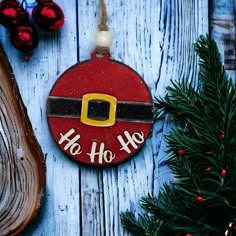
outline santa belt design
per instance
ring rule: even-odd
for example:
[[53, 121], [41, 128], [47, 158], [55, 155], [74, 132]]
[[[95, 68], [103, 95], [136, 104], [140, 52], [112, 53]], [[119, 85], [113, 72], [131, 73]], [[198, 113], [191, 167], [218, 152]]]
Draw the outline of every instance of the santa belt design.
[[116, 121], [140, 122], [147, 123], [153, 123], [154, 115], [154, 109], [152, 103], [133, 102], [123, 101], [119, 101], [114, 97], [110, 95], [98, 93], [90, 93], [85, 95], [81, 98], [83, 99], [77, 98], [60, 97], [54, 96], [49, 96], [47, 102], [47, 116], [52, 117], [79, 118], [82, 123], [92, 126], [106, 127], [114, 125]]

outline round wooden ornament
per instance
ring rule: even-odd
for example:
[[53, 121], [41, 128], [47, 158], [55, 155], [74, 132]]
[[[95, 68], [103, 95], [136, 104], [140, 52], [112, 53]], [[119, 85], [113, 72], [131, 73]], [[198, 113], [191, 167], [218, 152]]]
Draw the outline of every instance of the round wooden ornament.
[[63, 73], [59, 78], [53, 87], [47, 100], [47, 116], [52, 135], [61, 150], [74, 159], [83, 163], [96, 166], [108, 166], [117, 164], [127, 160], [137, 152], [143, 145], [151, 131], [154, 118], [154, 108], [152, 98], [148, 89], [142, 78], [132, 69], [126, 65], [111, 59], [108, 52], [102, 58], [97, 56], [94, 50], [91, 59], [75, 65]]

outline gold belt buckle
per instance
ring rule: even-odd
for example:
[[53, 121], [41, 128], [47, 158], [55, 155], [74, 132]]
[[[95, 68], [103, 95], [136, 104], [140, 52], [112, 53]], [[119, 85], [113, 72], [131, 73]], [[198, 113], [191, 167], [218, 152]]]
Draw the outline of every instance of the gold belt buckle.
[[[117, 99], [114, 97], [106, 94], [94, 93], [88, 93], [90, 94], [85, 94], [82, 98], [81, 118], [80, 119], [82, 123], [92, 126], [103, 127], [107, 127], [112, 126], [115, 124], [116, 114]], [[89, 106], [89, 102], [92, 100], [100, 100], [104, 101], [109, 102], [109, 115], [108, 119], [104, 120], [102, 120], [92, 119], [88, 117]]]

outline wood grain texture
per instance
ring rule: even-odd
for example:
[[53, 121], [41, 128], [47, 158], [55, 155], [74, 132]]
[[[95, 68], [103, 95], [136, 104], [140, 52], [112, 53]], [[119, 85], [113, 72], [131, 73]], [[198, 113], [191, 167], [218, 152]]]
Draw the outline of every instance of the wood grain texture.
[[27, 226], [32, 219], [39, 211], [42, 205], [46, 180], [45, 179], [46, 175], [45, 164], [42, 151], [34, 135], [27, 115], [27, 111], [22, 102], [16, 82], [11, 68], [7, 58], [0, 45], [0, 131], [0, 235], [15, 235]]
[[45, 116], [46, 99], [51, 88], [59, 75], [70, 66], [77, 62], [77, 40], [76, 15], [75, 7], [76, 1], [70, 1], [71, 6], [69, 8], [66, 1], [58, 1], [58, 3], [63, 9], [66, 16], [65, 23], [66, 26], [60, 32], [48, 34], [40, 32], [40, 42], [39, 46], [34, 52], [28, 64], [23, 61], [22, 54], [15, 50], [9, 42], [8, 34], [5, 30], [1, 28], [1, 41], [9, 57], [10, 62], [14, 70], [15, 74], [24, 102], [27, 107], [29, 116], [36, 135], [44, 153], [46, 159], [47, 171], [47, 180], [44, 207], [38, 220], [29, 227], [22, 235], [79, 235], [80, 229], [80, 207], [79, 203], [80, 199], [79, 186], [79, 170], [78, 165], [63, 155], [57, 148], [50, 134]]
[[[98, 169], [81, 165], [71, 160], [59, 151], [50, 135], [46, 119], [45, 109], [46, 99], [53, 84], [62, 72], [78, 61], [82, 61], [90, 58], [90, 54], [94, 48], [93, 39], [99, 20], [98, 0], [72, 0], [68, 2], [61, 0], [55, 1], [63, 8], [65, 15], [65, 27], [57, 34], [40, 34], [40, 44], [27, 64], [23, 61], [20, 54], [10, 44], [5, 30], [1, 29], [0, 36], [8, 55], [13, 68], [36, 135], [41, 145], [46, 158], [47, 170], [47, 188], [45, 204], [40, 218], [20, 235], [24, 236], [29, 235], [44, 236], [49, 235], [62, 236], [66, 235], [97, 236], [127, 236], [131, 234], [122, 228], [119, 217], [120, 212], [130, 209], [136, 212], [140, 212], [139, 199], [147, 193], [158, 194], [163, 181], [170, 181], [172, 178], [165, 164], [166, 156], [166, 148], [163, 134], [169, 131], [172, 124], [168, 117], [163, 121], [157, 121], [153, 128], [153, 135], [147, 141], [142, 151], [131, 160], [116, 167]], [[128, 1], [120, 0], [118, 1], [106, 1], [108, 13], [108, 24], [113, 35], [113, 42], [111, 50], [111, 55], [113, 59], [123, 62], [135, 69], [144, 79], [149, 87], [153, 97], [164, 96], [166, 86], [170, 84], [170, 80], [183, 79], [192, 80], [197, 86], [197, 58], [192, 49], [192, 44], [199, 35], [209, 32], [208, 15], [209, 8], [207, 0], [150, 0]], [[233, 2], [233, 0], [214, 0], [220, 2]]]
[[[153, 96], [163, 96], [165, 92], [165, 87], [169, 84], [171, 79], [193, 79], [197, 72], [197, 59], [192, 50], [192, 44], [199, 35], [208, 31], [208, 6], [206, 1], [160, 1], [144, 0], [142, 1], [127, 1], [107, 2], [108, 18], [108, 24], [113, 35], [113, 44], [111, 51], [112, 58], [122, 61], [132, 67], [143, 77], [150, 88]], [[101, 170], [96, 170], [82, 166], [81, 171], [81, 181], [84, 176], [90, 181], [81, 182], [81, 194], [85, 193], [89, 198], [82, 197], [82, 235], [88, 235], [88, 229], [95, 235], [129, 235], [121, 226], [119, 216], [120, 212], [129, 209], [139, 213], [139, 199], [147, 193], [157, 194], [162, 183], [170, 179], [170, 174], [165, 165], [160, 164], [166, 159], [165, 146], [163, 135], [169, 128], [168, 122], [159, 121], [154, 127], [152, 137], [147, 141], [145, 146], [139, 154], [135, 156], [132, 160], [117, 167]], [[98, 1], [80, 1], [78, 7], [79, 23], [78, 28], [80, 41], [80, 60], [88, 59], [93, 48], [93, 41], [95, 29], [99, 21]]]
[[236, 0], [223, 0], [219, 1], [215, 0], [211, 0], [210, 3], [211, 8], [210, 9], [210, 21], [211, 35], [216, 41], [218, 45], [221, 52], [222, 60], [224, 64], [226, 70], [230, 77], [235, 80], [236, 78]]

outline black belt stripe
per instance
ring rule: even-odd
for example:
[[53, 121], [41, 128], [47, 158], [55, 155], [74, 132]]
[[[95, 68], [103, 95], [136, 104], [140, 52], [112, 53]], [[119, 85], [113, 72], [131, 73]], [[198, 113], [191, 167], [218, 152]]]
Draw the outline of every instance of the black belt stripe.
[[[152, 103], [130, 102], [119, 102], [118, 100], [116, 110], [116, 120], [119, 121], [142, 122], [148, 123], [152, 123], [154, 118], [154, 108]], [[47, 100], [47, 116], [54, 117], [80, 118], [81, 112], [82, 103], [82, 99], [77, 98], [57, 97], [53, 96], [49, 96]], [[102, 108], [103, 104], [99, 100], [99, 109], [104, 110]], [[105, 100], [104, 105], [107, 103]], [[96, 101], [95, 103], [94, 105], [96, 105]]]

